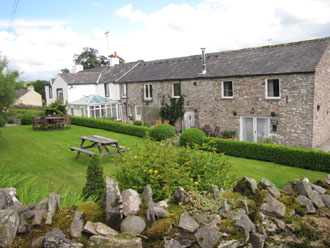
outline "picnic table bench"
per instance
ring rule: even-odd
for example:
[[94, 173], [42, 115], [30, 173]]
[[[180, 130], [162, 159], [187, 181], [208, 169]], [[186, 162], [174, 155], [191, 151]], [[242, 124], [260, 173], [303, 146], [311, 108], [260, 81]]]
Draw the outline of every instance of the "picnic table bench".
[[[76, 158], [77, 160], [81, 152], [89, 155], [90, 156], [94, 155], [94, 152], [86, 149], [90, 148], [97, 147], [99, 151], [101, 157], [105, 155], [108, 155], [117, 153], [122, 154], [122, 152], [130, 150], [130, 148], [127, 148], [119, 145], [119, 141], [96, 135], [93, 135], [89, 136], [83, 136], [81, 137], [82, 141], [80, 147], [70, 147], [71, 151], [77, 151], [77, 155]], [[92, 144], [87, 146], [84, 146], [85, 141], [89, 141], [93, 143]], [[112, 147], [117, 149], [114, 151], [109, 151], [108, 146]]]

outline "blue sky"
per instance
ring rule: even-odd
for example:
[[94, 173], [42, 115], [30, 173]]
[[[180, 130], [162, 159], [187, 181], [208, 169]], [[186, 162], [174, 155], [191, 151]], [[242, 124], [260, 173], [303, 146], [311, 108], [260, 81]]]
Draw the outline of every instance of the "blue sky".
[[[53, 78], [63, 68], [73, 68], [73, 55], [81, 52], [84, 47], [92, 47], [99, 50], [100, 54], [107, 55], [115, 51], [127, 61], [134, 61], [140, 59], [151, 60], [199, 54], [201, 47], [206, 47], [206, 52], [213, 52], [282, 43], [330, 36], [330, 0], [197, 0], [187, 1], [183, 0], [135, 1], [124, 0], [120, 1], [58, 0], [19, 0], [18, 6], [14, 22], [8, 31], [8, 25], [15, 0], [0, 0], [0, 49], [2, 56], [6, 56], [10, 63], [11, 67], [20, 71], [23, 79], [28, 80]], [[109, 30], [109, 48], [108, 50], [105, 34]]]

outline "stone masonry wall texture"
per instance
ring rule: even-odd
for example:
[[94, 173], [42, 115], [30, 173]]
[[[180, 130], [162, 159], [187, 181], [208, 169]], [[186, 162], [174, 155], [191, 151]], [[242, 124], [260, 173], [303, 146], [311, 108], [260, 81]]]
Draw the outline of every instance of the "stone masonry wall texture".
[[[330, 46], [329, 46], [322, 58], [316, 70], [315, 76], [315, 80], [314, 115], [314, 142], [313, 147], [316, 148], [320, 147], [322, 144], [330, 140], [330, 79]], [[317, 110], [317, 107], [318, 103], [321, 109]]]
[[[185, 80], [181, 82], [181, 91], [185, 98], [185, 111], [194, 111], [199, 120], [197, 128], [209, 124], [213, 130], [216, 125], [220, 125], [221, 131], [228, 130], [235, 130], [240, 138], [240, 123], [241, 117], [264, 117], [278, 121], [277, 131], [275, 132], [280, 138], [280, 144], [285, 145], [310, 148], [313, 147], [313, 134], [314, 74], [310, 73], [308, 74], [300, 74], [238, 77], [219, 79]], [[153, 86], [153, 97], [152, 101], [143, 101], [143, 85], [148, 83], [128, 83], [127, 92], [128, 96], [127, 103], [132, 105], [134, 120], [135, 118], [135, 105], [141, 105], [143, 113], [142, 119], [146, 122], [152, 124], [156, 119], [160, 119], [159, 112], [164, 98], [168, 103], [168, 95], [172, 95], [172, 83], [177, 81], [164, 81], [160, 82], [147, 82]], [[265, 79], [280, 79], [281, 85], [281, 98], [277, 100], [266, 99], [265, 94]], [[224, 80], [232, 80], [234, 87], [234, 99], [221, 99], [222, 92], [221, 82]], [[271, 112], [275, 112], [276, 116], [271, 118]], [[255, 108], [255, 113], [251, 114], [251, 108]], [[233, 111], [237, 112], [236, 116], [233, 115]]]

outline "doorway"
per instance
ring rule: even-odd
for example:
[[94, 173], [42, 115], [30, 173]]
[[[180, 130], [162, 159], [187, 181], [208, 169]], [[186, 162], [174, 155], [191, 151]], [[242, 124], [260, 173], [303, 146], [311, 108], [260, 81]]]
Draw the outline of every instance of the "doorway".
[[135, 120], [137, 121], [141, 121], [142, 119], [142, 106], [140, 105], [136, 105], [135, 108], [135, 112], [136, 116]]
[[184, 113], [184, 125], [185, 129], [193, 128], [195, 125], [194, 112], [192, 111], [188, 111]]
[[241, 135], [240, 140], [244, 141], [255, 142], [259, 142], [269, 136], [270, 128], [269, 118], [257, 117], [241, 117]]

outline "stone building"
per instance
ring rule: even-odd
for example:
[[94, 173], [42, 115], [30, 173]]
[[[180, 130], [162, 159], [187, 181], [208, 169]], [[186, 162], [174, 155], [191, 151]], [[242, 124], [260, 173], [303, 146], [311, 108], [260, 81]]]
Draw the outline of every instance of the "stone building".
[[220, 126], [221, 130], [236, 130], [238, 139], [257, 142], [267, 137], [271, 134], [275, 134], [280, 144], [299, 147], [316, 148], [330, 139], [330, 37], [327, 38], [270, 46], [206, 54], [204, 63], [201, 55], [137, 63], [132, 69], [114, 81], [120, 85], [120, 98], [123, 109], [123, 121], [139, 120], [151, 124], [160, 118], [160, 109], [165, 101], [168, 102], [168, 96], [176, 97], [185, 96], [185, 113], [183, 119], [176, 122], [177, 130], [193, 127], [201, 127], [205, 125]]

